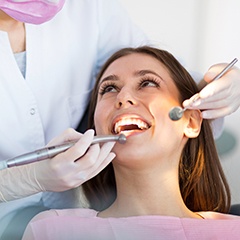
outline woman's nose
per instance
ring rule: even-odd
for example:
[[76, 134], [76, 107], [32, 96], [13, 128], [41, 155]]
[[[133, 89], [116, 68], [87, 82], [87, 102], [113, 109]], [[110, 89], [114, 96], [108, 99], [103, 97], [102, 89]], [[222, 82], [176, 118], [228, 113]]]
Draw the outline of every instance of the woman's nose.
[[116, 106], [117, 108], [121, 108], [131, 106], [136, 104], [136, 101], [132, 95], [129, 91], [121, 91], [118, 95], [116, 101]]

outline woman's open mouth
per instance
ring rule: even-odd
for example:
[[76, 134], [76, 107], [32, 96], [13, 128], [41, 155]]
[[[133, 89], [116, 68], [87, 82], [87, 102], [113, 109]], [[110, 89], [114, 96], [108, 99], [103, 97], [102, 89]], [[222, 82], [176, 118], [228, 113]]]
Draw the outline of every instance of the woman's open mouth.
[[133, 118], [129, 117], [131, 118], [123, 118], [115, 122], [115, 123], [112, 130], [114, 134], [118, 134], [122, 133], [125, 134], [128, 132], [135, 132], [144, 131], [150, 128], [150, 125], [146, 122], [138, 118]]

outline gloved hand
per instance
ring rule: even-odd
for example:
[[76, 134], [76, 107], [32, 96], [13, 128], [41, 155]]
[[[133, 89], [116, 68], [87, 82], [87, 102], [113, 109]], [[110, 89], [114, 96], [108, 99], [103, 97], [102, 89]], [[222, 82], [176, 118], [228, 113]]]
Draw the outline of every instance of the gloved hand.
[[49, 143], [48, 146], [59, 144], [68, 141], [79, 139], [73, 147], [49, 160], [39, 163], [35, 166], [36, 178], [43, 191], [64, 191], [78, 186], [93, 177], [109, 164], [111, 160], [115, 157], [114, 153], [110, 152], [116, 142], [109, 142], [105, 143], [101, 146], [97, 144], [90, 146], [94, 136], [94, 130], [89, 130], [83, 134], [83, 135], [79, 133], [72, 129], [68, 129], [60, 137], [56, 138]]
[[204, 80], [208, 83], [199, 93], [200, 99], [191, 105], [192, 98], [196, 96], [195, 95], [191, 98], [183, 102], [183, 107], [189, 106], [190, 109], [199, 109], [203, 110], [202, 113], [202, 117], [208, 119], [213, 119], [223, 117], [232, 113], [238, 109], [240, 105], [240, 71], [237, 67], [233, 67], [219, 79], [215, 81], [211, 82], [214, 77], [223, 70], [223, 68], [228, 64], [218, 64], [211, 67], [205, 75]]
[[60, 144], [65, 142], [79, 139], [74, 146], [50, 159], [14, 168], [5, 169], [0, 172], [0, 201], [7, 201], [24, 197], [43, 191], [64, 191], [78, 186], [93, 177], [109, 164], [115, 156], [111, 151], [115, 143], [116, 142], [110, 142], [104, 143], [101, 147], [97, 144], [90, 146], [94, 136], [94, 130], [89, 130], [83, 134], [79, 133], [72, 129], [68, 129], [61, 135], [50, 142], [48, 146]]

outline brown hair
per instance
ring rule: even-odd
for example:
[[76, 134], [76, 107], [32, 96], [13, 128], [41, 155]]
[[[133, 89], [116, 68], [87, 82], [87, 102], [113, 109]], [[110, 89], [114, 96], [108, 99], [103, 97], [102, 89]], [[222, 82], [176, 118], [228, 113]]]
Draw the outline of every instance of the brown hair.
[[[229, 211], [230, 203], [230, 191], [219, 160], [209, 121], [204, 119], [202, 125], [200, 133], [197, 138], [189, 139], [185, 145], [181, 155], [179, 166], [179, 183], [182, 196], [185, 203], [188, 208], [193, 211], [216, 211], [225, 213]], [[150, 55], [165, 65], [179, 92], [179, 102], [189, 98], [193, 95], [198, 92], [198, 88], [190, 75], [186, 70], [169, 52], [151, 47], [147, 46], [136, 48], [124, 48], [112, 55], [104, 65], [98, 76], [92, 96], [89, 117], [89, 127], [94, 129], [94, 113], [96, 105], [98, 92], [98, 85], [102, 76], [110, 64], [119, 58], [134, 53], [140, 53]], [[83, 189], [91, 207], [97, 210], [102, 210], [111, 205], [116, 197], [116, 186], [113, 168], [111, 162], [106, 168], [95, 177], [83, 184]]]

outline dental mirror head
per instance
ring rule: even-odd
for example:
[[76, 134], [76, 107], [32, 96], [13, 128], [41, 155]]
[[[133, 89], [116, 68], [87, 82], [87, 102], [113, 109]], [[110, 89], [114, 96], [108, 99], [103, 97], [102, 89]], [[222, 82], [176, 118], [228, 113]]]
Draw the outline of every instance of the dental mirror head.
[[169, 117], [172, 121], [176, 121], [181, 119], [185, 110], [178, 106], [174, 107], [169, 111]]

